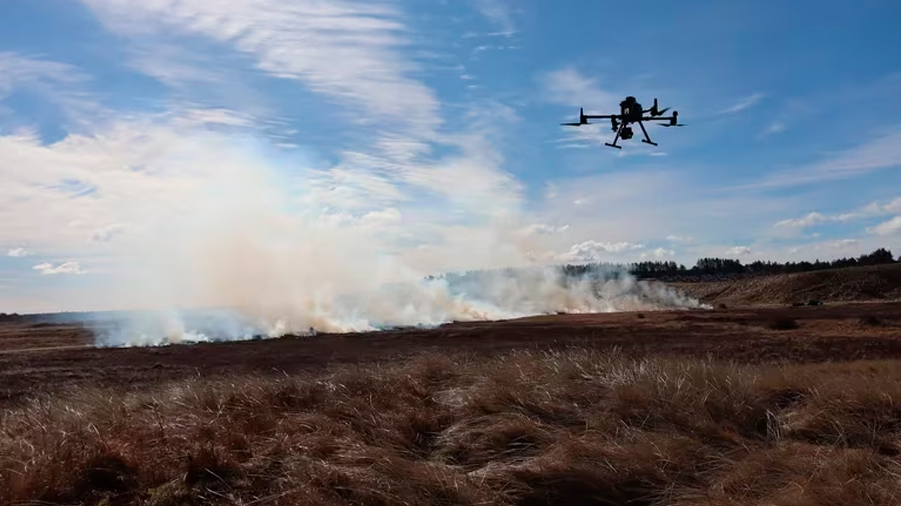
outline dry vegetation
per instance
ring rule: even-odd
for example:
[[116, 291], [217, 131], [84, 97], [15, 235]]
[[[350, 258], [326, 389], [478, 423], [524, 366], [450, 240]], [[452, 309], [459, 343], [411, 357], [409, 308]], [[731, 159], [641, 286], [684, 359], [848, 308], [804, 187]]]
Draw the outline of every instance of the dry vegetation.
[[440, 505], [467, 504], [566, 505], [885, 505], [901, 503], [901, 370], [894, 361], [812, 365], [743, 366], [701, 361], [653, 359], [636, 361], [613, 353], [572, 349], [558, 352], [512, 352], [491, 359], [432, 354], [390, 365], [340, 368], [320, 375], [181, 380], [136, 394], [105, 390], [81, 391], [73, 396], [45, 397], [0, 413], [0, 504], [220, 504], [259, 505], [293, 504]]
[[733, 307], [768, 305], [806, 304], [811, 301], [821, 301], [827, 303], [836, 303], [856, 301], [901, 301], [901, 263], [885, 265], [845, 268], [811, 272], [751, 277], [708, 282], [678, 282], [669, 284], [688, 295], [713, 305], [720, 303]]

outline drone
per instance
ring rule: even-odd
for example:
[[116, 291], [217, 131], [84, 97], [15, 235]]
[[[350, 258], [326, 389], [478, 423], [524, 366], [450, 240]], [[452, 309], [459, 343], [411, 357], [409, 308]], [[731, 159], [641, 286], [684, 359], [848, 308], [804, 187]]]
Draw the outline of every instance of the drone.
[[[613, 142], [604, 144], [621, 150], [622, 146], [616, 144], [619, 139], [627, 140], [633, 138], [633, 129], [627, 125], [631, 123], [638, 123], [645, 137], [642, 142], [655, 146], [659, 145], [650, 139], [642, 121], [669, 121], [658, 124], [665, 127], [680, 126], [686, 126], [678, 122], [678, 111], [673, 111], [672, 116], [662, 116], [669, 108], [658, 110], [658, 100], [654, 98], [654, 105], [645, 111], [633, 96], [628, 96], [620, 103], [621, 113], [617, 115], [585, 115], [584, 110], [580, 107], [580, 119], [578, 123], [560, 123], [565, 126], [579, 126], [589, 124], [588, 120], [595, 119], [611, 119], [612, 129], [617, 134]], [[643, 115], [650, 112], [650, 116]]]

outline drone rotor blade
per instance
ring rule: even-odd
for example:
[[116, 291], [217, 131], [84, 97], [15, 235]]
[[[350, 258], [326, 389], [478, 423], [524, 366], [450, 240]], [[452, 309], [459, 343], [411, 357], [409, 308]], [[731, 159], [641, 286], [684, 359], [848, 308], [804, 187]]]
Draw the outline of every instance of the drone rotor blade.
[[576, 122], [572, 123], [561, 123], [562, 126], [580, 126], [588, 123], [579, 123]]
[[657, 115], [662, 115], [666, 113], [670, 108], [671, 107], [669, 107], [662, 109], [657, 112]]

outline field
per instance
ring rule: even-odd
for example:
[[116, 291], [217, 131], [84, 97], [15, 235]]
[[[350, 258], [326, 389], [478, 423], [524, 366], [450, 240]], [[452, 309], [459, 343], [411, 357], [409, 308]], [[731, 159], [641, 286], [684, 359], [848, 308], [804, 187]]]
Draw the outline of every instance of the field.
[[868, 302], [792, 307], [722, 307], [714, 310], [546, 316], [501, 322], [455, 323], [434, 329], [136, 349], [94, 349], [89, 332], [77, 326], [18, 323], [0, 324], [0, 504], [362, 504], [369, 505], [470, 504], [553, 505], [842, 505], [901, 504], [901, 302]]

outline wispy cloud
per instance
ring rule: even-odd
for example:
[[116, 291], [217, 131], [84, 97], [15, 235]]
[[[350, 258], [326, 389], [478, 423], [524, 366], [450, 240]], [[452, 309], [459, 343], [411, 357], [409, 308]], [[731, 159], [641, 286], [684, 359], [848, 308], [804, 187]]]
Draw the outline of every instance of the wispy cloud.
[[860, 245], [860, 241], [856, 239], [848, 238], [828, 241], [791, 247], [788, 253], [795, 254], [803, 252], [826, 253], [830, 256], [841, 253], [846, 253], [858, 249]]
[[720, 111], [720, 114], [734, 114], [745, 110], [759, 103], [767, 95], [761, 92], [757, 92], [742, 98], [731, 106]]
[[801, 229], [809, 227], [832, 220], [818, 212], [812, 212], [801, 218], [782, 220], [774, 224], [774, 227], [779, 228], [796, 228]]
[[87, 274], [89, 271], [84, 270], [78, 262], [69, 261], [54, 265], [51, 263], [44, 263], [33, 266], [33, 269], [37, 271], [42, 275], [73, 274]]
[[694, 241], [695, 240], [691, 237], [686, 237], [674, 235], [668, 235], [665, 239], [672, 242], [681, 243], [690, 243]]
[[640, 258], [648, 258], [652, 257], [657, 258], [662, 258], [673, 257], [677, 253], [673, 250], [669, 250], [662, 247], [660, 247], [649, 253], [642, 253]]
[[506, 0], [471, 0], [477, 9], [490, 21], [501, 30], [501, 34], [510, 35], [516, 32], [516, 28], [512, 16], [510, 7], [506, 4]]
[[79, 69], [69, 64], [28, 56], [10, 51], [0, 53], [0, 99], [18, 87], [30, 85], [76, 85], [87, 81], [91, 78]]
[[800, 231], [818, 225], [828, 223], [846, 223], [862, 219], [884, 216], [899, 213], [901, 213], [901, 197], [886, 203], [873, 202], [856, 210], [850, 212], [837, 214], [827, 215], [814, 211], [800, 218], [787, 219], [776, 222], [772, 227]]
[[764, 137], [784, 132], [787, 130], [787, 125], [783, 122], [779, 121], [775, 121], [767, 126], [762, 133], [761, 136]]
[[69, 64], [50, 60], [36, 56], [7, 51], [0, 53], [0, 101], [16, 90], [23, 89], [38, 94], [45, 100], [57, 106], [71, 119], [77, 121], [88, 112], [95, 117], [103, 111], [92, 95], [83, 90], [83, 86], [91, 80], [90, 76], [79, 68]]
[[895, 216], [895, 217], [876, 226], [867, 229], [868, 232], [878, 235], [885, 236], [897, 234], [901, 231], [901, 216]]
[[[568, 121], [578, 121], [578, 108], [584, 108], [586, 114], [601, 114], [619, 110], [618, 105], [621, 98], [600, 86], [597, 79], [587, 77], [574, 67], [566, 67], [546, 74], [539, 77], [538, 81], [545, 99], [551, 103], [573, 107], [573, 112], [566, 118], [561, 118], [561, 122]], [[578, 149], [610, 142], [611, 138], [608, 134], [611, 126], [607, 123], [594, 123], [577, 127], [566, 127], [562, 132], [564, 137], [558, 141], [558, 149]]]
[[901, 127], [897, 127], [891, 132], [839, 153], [835, 153], [832, 157], [807, 166], [766, 176], [762, 180], [737, 187], [738, 190], [778, 188], [853, 178], [876, 171], [901, 166]]
[[598, 109], [608, 111], [618, 111], [618, 104], [622, 97], [601, 87], [597, 79], [587, 77], [574, 67], [567, 67], [544, 74], [539, 78], [539, 82], [548, 101], [557, 104], [575, 107], [584, 107], [587, 114], [596, 113], [591, 109]]
[[569, 230], [570, 226], [568, 225], [556, 226], [544, 224], [535, 224], [529, 226], [524, 229], [524, 233], [527, 235], [540, 234], [557, 234]]
[[[237, 0], [214, 4], [200, 0], [185, 0], [178, 2], [154, 0], [138, 4], [125, 0], [84, 0], [112, 30], [137, 37], [162, 36], [174, 28], [186, 33], [203, 35], [219, 42], [230, 43], [238, 50], [255, 58], [259, 69], [278, 77], [301, 81], [312, 90], [360, 109], [354, 114], [364, 121], [374, 122], [387, 118], [404, 126], [406, 131], [426, 137], [439, 126], [438, 103], [431, 90], [410, 76], [418, 68], [398, 51], [409, 43], [404, 36], [408, 31], [401, 21], [402, 15], [390, 3], [349, 1], [284, 3], [276, 0]], [[315, 41], [315, 51], [311, 48], [310, 41]]]
[[736, 246], [727, 250], [726, 253], [727, 255], [738, 256], [746, 256], [751, 254], [751, 248], [747, 246]]
[[14, 248], [8, 250], [7, 256], [17, 258], [29, 256], [28, 255], [27, 249], [20, 247]]

